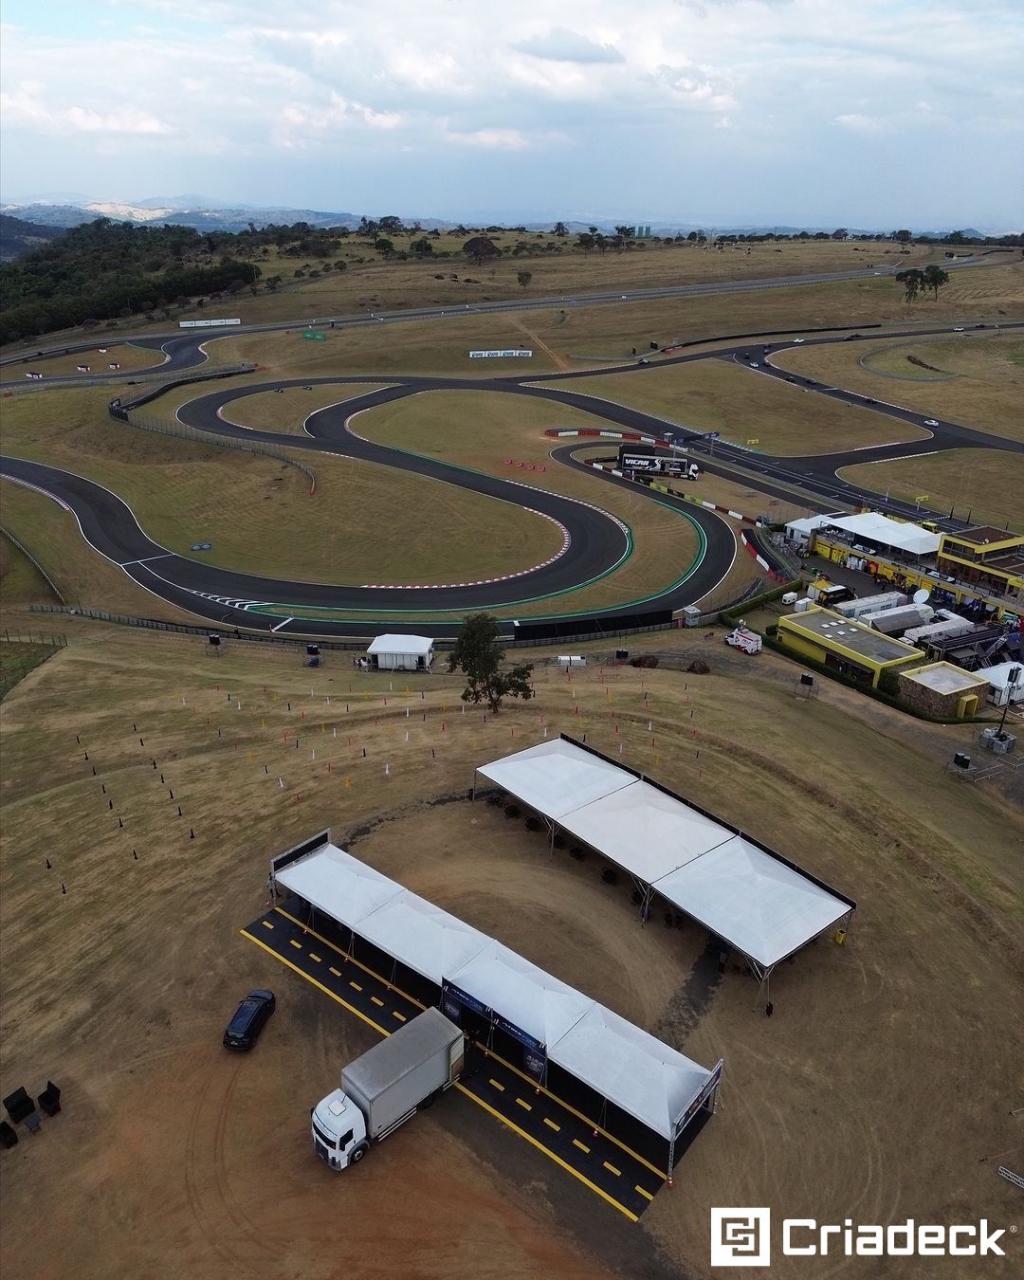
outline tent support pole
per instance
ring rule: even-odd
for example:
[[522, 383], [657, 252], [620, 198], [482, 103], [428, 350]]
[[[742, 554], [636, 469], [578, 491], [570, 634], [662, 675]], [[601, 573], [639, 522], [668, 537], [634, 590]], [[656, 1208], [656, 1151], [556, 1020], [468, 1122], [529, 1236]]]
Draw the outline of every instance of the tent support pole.
[[676, 1138], [674, 1132], [672, 1137], [669, 1142], [668, 1164], [666, 1174], [666, 1180], [669, 1187], [671, 1188], [673, 1180], [674, 1158]]
[[477, 772], [478, 771], [474, 770], [472, 781], [471, 790], [471, 801], [475, 801], [477, 777]]

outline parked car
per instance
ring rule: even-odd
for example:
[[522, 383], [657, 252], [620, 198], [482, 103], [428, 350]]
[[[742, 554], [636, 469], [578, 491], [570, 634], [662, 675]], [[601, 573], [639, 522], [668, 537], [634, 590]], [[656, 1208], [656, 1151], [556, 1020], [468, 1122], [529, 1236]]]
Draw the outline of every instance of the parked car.
[[266, 990], [257, 990], [251, 992], [242, 1000], [224, 1032], [223, 1043], [225, 1048], [242, 1051], [246, 1051], [252, 1048], [270, 1015], [274, 1012], [276, 1001], [273, 992]]
[[935, 427], [939, 426], [939, 422], [933, 418], [929, 418], [924, 420], [924, 425], [931, 427]]

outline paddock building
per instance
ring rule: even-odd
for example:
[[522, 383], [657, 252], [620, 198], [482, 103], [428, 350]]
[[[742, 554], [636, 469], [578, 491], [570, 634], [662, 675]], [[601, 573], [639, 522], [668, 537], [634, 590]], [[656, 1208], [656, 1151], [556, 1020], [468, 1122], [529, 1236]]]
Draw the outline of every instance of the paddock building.
[[940, 661], [899, 673], [899, 696], [901, 701], [916, 712], [936, 719], [951, 719], [978, 715], [989, 692], [990, 686], [983, 673], [968, 672], [948, 662]]
[[898, 673], [924, 660], [923, 652], [913, 646], [885, 635], [880, 631], [827, 609], [813, 606], [802, 612], [779, 617], [777, 637], [780, 643], [794, 654], [811, 660], [861, 683], [877, 688], [883, 676], [890, 672]]

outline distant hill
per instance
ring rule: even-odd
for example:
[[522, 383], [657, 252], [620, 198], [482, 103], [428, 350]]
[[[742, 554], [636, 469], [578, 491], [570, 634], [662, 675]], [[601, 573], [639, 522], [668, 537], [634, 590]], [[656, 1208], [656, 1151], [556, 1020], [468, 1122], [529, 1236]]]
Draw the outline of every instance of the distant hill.
[[[301, 221], [316, 229], [342, 227], [354, 230], [360, 225], [360, 215], [347, 211], [252, 206], [245, 204], [218, 206], [212, 197], [192, 193], [173, 196], [146, 197], [129, 201], [35, 202], [0, 206], [3, 212], [44, 226], [70, 228], [102, 217], [138, 225], [178, 225], [202, 232], [239, 232], [253, 225], [259, 230], [271, 225], [293, 225]], [[685, 235], [692, 231], [712, 231], [726, 235], [742, 234], [795, 236], [805, 231], [811, 234], [835, 230], [833, 226], [819, 225], [744, 224], [713, 221], [701, 223], [650, 220], [653, 235]], [[426, 230], [449, 230], [459, 226], [522, 226], [531, 231], [549, 231], [555, 223], [552, 219], [516, 216], [514, 211], [502, 217], [474, 215], [461, 220], [403, 215], [406, 224], [417, 222]], [[648, 221], [644, 219], [615, 219], [604, 215], [586, 216], [575, 212], [562, 220], [573, 235], [586, 231], [591, 224], [605, 234], [612, 233], [617, 222]], [[887, 235], [891, 228], [850, 228], [851, 236]], [[915, 235], [939, 240], [953, 229], [930, 230], [911, 227]], [[962, 229], [968, 239], [984, 239], [987, 233], [971, 228]]]
[[95, 201], [81, 205], [36, 203], [24, 205], [10, 204], [4, 206], [4, 212], [17, 217], [30, 219], [37, 224], [65, 229], [103, 218], [140, 225], [178, 225], [202, 232], [217, 231], [239, 232], [254, 224], [259, 230], [269, 225], [290, 225], [303, 221], [315, 228], [339, 227], [356, 228], [360, 221], [359, 216], [346, 211], [323, 211], [277, 207], [256, 209], [243, 206], [226, 208], [178, 207], [173, 197], [165, 201], [149, 199], [133, 204], [116, 201]]
[[64, 233], [62, 228], [42, 225], [6, 214], [0, 214], [0, 261], [11, 261]]

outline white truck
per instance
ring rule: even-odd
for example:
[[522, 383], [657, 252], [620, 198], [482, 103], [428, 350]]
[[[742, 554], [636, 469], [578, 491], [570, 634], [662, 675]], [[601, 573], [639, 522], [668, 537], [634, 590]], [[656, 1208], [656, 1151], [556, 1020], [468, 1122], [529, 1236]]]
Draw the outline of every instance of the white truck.
[[385, 1138], [419, 1110], [424, 1109], [458, 1080], [464, 1065], [465, 1045], [463, 1032], [437, 1009], [431, 1007], [341, 1070], [341, 1087], [328, 1094], [311, 1111], [311, 1133], [314, 1152], [333, 1169], [339, 1171], [362, 1160], [371, 1144]]
[[751, 655], [761, 652], [762, 648], [762, 638], [756, 633], [748, 629], [741, 624], [725, 637], [725, 643]]

